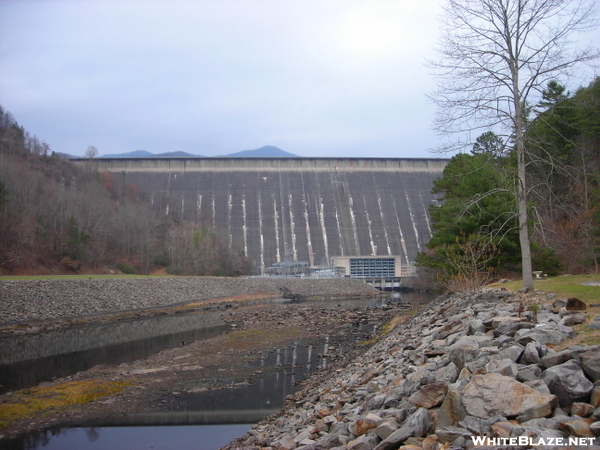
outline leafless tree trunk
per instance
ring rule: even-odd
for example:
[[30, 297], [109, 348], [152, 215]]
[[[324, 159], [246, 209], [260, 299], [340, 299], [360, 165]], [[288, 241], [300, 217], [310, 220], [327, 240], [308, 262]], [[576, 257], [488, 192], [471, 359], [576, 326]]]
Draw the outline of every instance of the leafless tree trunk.
[[446, 137], [453, 135], [459, 137], [441, 148], [442, 151], [454, 151], [473, 144], [462, 136], [470, 136], [471, 131], [493, 131], [515, 146], [518, 164], [515, 187], [517, 201], [524, 287], [533, 288], [530, 242], [528, 226], [526, 171], [527, 167], [526, 149], [527, 106], [535, 103], [550, 79], [568, 77], [575, 66], [596, 59], [599, 51], [589, 46], [582, 50], [572, 49], [570, 45], [574, 33], [589, 31], [594, 25], [595, 1], [587, 0], [447, 0], [442, 21], [442, 33], [438, 50], [439, 59], [429, 63], [438, 79], [438, 89], [431, 97], [438, 107], [435, 123], [436, 130]]

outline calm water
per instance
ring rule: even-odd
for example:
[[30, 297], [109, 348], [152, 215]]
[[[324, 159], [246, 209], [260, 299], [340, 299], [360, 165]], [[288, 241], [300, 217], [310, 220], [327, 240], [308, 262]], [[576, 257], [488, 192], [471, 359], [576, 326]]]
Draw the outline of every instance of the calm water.
[[124, 427], [85, 428], [69, 428], [54, 430], [48, 430], [43, 433], [32, 435], [22, 441], [6, 442], [0, 441], [0, 448], [7, 450], [43, 449], [48, 450], [156, 450], [212, 450], [220, 448], [245, 433], [251, 428], [250, 424], [232, 425], [174, 426]]
[[[314, 344], [299, 342], [262, 354], [250, 364], [265, 367], [265, 377], [238, 388], [166, 396], [167, 403], [159, 410], [128, 416], [117, 416], [80, 427], [49, 430], [10, 441], [0, 441], [0, 448], [24, 450], [119, 449], [135, 450], [140, 449], [215, 450], [247, 432], [252, 425], [267, 415], [277, 412], [284, 406], [285, 397], [297, 390], [299, 382], [315, 371], [326, 368], [331, 361], [326, 355], [338, 355], [348, 350], [342, 344], [333, 341]], [[0, 341], [0, 375], [9, 382], [38, 384], [41, 378], [51, 379], [64, 373], [83, 370], [97, 364], [116, 364], [146, 357], [163, 349], [181, 345], [181, 342], [212, 337], [226, 330], [217, 315], [199, 315], [159, 317], [129, 322], [88, 327], [17, 338], [11, 341]], [[382, 305], [391, 302], [422, 302], [430, 298], [421, 294], [394, 293], [390, 297], [376, 300], [337, 300], [318, 303], [331, 308], [351, 308]]]

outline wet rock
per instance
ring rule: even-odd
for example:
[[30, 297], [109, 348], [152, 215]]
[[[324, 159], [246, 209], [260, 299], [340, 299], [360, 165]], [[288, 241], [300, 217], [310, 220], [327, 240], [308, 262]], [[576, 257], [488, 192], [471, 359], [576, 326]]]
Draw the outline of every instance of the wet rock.
[[509, 377], [493, 373], [474, 376], [465, 388], [462, 400], [466, 410], [471, 415], [482, 418], [489, 418], [495, 415], [500, 415], [507, 417], [525, 416], [529, 418], [542, 417], [550, 415], [556, 403], [556, 396], [541, 393]]
[[575, 360], [570, 360], [563, 364], [551, 367], [542, 373], [542, 379], [547, 385], [550, 391], [557, 396], [561, 407], [570, 407], [574, 402], [585, 399], [591, 392], [593, 388], [593, 384], [586, 378], [579, 362]]

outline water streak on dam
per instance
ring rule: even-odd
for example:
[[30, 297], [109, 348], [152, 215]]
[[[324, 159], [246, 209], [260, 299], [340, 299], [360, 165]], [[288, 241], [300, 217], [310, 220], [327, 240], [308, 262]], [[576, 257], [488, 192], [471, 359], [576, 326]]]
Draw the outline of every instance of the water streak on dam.
[[132, 183], [145, 194], [155, 210], [212, 226], [218, 231], [227, 233], [229, 242], [246, 253], [253, 261], [257, 272], [264, 273], [265, 268], [288, 257], [316, 265], [326, 264], [332, 256], [373, 255], [400, 255], [403, 264], [410, 263], [427, 242], [431, 233], [427, 207], [435, 201], [431, 191], [433, 180], [441, 176], [447, 160], [442, 159], [372, 158], [100, 158], [92, 160], [75, 159], [76, 164], [91, 165], [100, 172], [111, 172], [124, 183]]

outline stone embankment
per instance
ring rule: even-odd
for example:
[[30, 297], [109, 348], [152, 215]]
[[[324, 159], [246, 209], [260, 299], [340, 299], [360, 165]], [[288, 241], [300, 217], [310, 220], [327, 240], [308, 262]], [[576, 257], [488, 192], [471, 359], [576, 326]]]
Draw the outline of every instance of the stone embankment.
[[[572, 326], [583, 322], [587, 317], [577, 311], [566, 310], [564, 301], [537, 297], [512, 296], [503, 291], [491, 291], [474, 296], [440, 297], [345, 368], [314, 381], [288, 400], [286, 410], [255, 425], [247, 435], [229, 444], [227, 449], [320, 450], [332, 449], [357, 450], [432, 450], [451, 449], [600, 448], [600, 362], [600, 346], [574, 345], [566, 347], [564, 341], [574, 336]], [[538, 305], [537, 319], [530, 312], [523, 313], [525, 300]]]
[[276, 296], [281, 294], [281, 287], [301, 296], [324, 296], [375, 295], [378, 291], [359, 280], [349, 279], [239, 278], [205, 277], [165, 277], [163, 278], [80, 279], [16, 280], [0, 280], [0, 323], [14, 323], [75, 317], [79, 316], [145, 308], [161, 307], [183, 302], [190, 302], [212, 298], [253, 294], [268, 296]]

